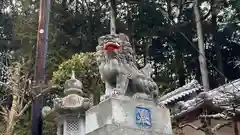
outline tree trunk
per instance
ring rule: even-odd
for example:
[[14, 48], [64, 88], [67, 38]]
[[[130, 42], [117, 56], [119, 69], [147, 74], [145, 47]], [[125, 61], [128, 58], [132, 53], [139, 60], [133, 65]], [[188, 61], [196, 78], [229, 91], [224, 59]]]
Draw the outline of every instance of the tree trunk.
[[130, 3], [128, 9], [128, 33], [130, 42], [132, 46], [133, 52], [133, 58], [136, 63], [136, 49], [134, 37], [134, 27], [133, 23], [134, 25], [133, 21], [132, 17], [133, 18], [132, 14], [133, 10], [132, 3]]
[[195, 0], [194, 9], [195, 18], [197, 30], [198, 41], [199, 53], [199, 58], [200, 68], [201, 72], [202, 80], [204, 91], [208, 91], [209, 89], [209, 83], [208, 72], [206, 60], [204, 44], [203, 38], [202, 27], [201, 21], [199, 7], [198, 8], [199, 3], [198, 5], [198, 0]]
[[221, 46], [217, 39], [217, 12], [215, 0], [211, 0], [212, 10], [212, 31], [213, 41], [215, 45], [215, 48], [217, 60], [217, 67], [218, 69], [221, 73], [218, 73], [218, 79], [219, 77], [218, 84], [219, 85], [220, 85], [224, 84], [225, 80], [224, 76], [222, 76], [221, 72], [222, 73], [224, 73], [223, 67], [222, 56], [221, 50]]
[[176, 54], [176, 64], [177, 68], [176, 66], [178, 76], [179, 84], [180, 87], [184, 85], [185, 85], [185, 75], [184, 64], [182, 55], [180, 51], [181, 50], [174, 50], [176, 51], [175, 56]]
[[110, 0], [111, 8], [111, 15], [110, 28], [110, 32], [111, 34], [115, 34], [116, 32], [116, 0]]
[[144, 50], [143, 49], [144, 53], [143, 52], [144, 55], [144, 64], [145, 66], [148, 62], [149, 54], [149, 47], [146, 39], [144, 45], [143, 43], [144, 47], [143, 46]]
[[[8, 114], [8, 118], [6, 130], [6, 135], [13, 135], [13, 131], [16, 120], [17, 110], [19, 103], [18, 105], [19, 101], [18, 103], [19, 92], [17, 86], [13, 86], [11, 90], [12, 94], [12, 103], [10, 112]], [[10, 73], [13, 74], [13, 77], [11, 81], [14, 81], [9, 83], [11, 84], [11, 83], [15, 85], [14, 83], [19, 84], [20, 78], [20, 67], [19, 65], [15, 65], [17, 66], [15, 67], [13, 72]]]
[[234, 118], [233, 123], [234, 135], [239, 135], [238, 124], [238, 120], [237, 122], [236, 118]]
[[16, 114], [17, 108], [17, 99], [18, 99], [16, 95], [14, 93], [13, 97], [11, 111], [10, 109], [8, 120], [6, 132], [6, 135], [13, 135], [13, 131], [14, 127]]

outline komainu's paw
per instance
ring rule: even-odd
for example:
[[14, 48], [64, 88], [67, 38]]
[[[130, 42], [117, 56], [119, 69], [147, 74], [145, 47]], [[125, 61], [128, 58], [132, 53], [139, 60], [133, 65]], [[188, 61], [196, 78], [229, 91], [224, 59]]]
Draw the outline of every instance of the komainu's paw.
[[151, 99], [150, 96], [145, 93], [136, 93], [131, 97], [134, 99], [139, 99], [150, 100]]
[[163, 103], [159, 102], [158, 101], [157, 106], [161, 108], [165, 108], [166, 107]]
[[115, 97], [121, 94], [121, 90], [116, 88], [115, 87], [112, 91], [111, 96], [114, 97]]
[[100, 102], [101, 102], [109, 98], [111, 96], [107, 95], [102, 95], [100, 98]]

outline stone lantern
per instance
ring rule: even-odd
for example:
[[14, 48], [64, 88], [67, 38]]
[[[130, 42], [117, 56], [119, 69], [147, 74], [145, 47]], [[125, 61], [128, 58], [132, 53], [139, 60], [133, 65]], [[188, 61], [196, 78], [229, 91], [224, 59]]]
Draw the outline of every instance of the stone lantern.
[[64, 95], [66, 95], [62, 98], [56, 98], [54, 101], [54, 106], [53, 110], [57, 115], [56, 122], [57, 120], [57, 135], [85, 135], [85, 111], [89, 109], [92, 106], [89, 99], [83, 97], [82, 86], [82, 82], [76, 79], [75, 75], [73, 71], [71, 79], [66, 81], [64, 87]]

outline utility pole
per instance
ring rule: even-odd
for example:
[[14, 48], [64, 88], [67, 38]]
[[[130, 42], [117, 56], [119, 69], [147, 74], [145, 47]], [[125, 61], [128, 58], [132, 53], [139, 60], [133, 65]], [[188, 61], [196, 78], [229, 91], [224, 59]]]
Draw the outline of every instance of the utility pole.
[[[35, 81], [33, 92], [35, 94], [34, 96], [42, 92], [42, 88], [45, 83], [45, 65], [47, 49], [48, 43], [47, 45], [48, 35], [48, 29], [50, 5], [50, 0], [40, 0], [39, 19], [38, 31], [37, 35], [37, 39], [36, 54], [35, 66], [34, 83]], [[41, 96], [32, 102], [32, 118], [31, 135], [42, 135], [42, 123], [43, 123], [41, 111], [43, 106], [43, 97]]]
[[203, 35], [202, 28], [201, 20], [200, 16], [199, 5], [198, 0], [194, 0], [195, 4], [194, 2], [194, 11], [196, 24], [197, 30], [198, 43], [199, 51], [199, 58], [200, 68], [201, 72], [202, 80], [204, 91], [208, 91], [209, 89], [209, 83], [208, 72], [206, 60], [205, 51]]

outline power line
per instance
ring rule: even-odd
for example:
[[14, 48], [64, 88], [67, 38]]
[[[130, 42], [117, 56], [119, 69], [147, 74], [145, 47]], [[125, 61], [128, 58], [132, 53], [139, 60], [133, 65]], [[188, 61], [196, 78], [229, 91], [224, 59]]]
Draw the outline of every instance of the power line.
[[[184, 33], [180, 31], [180, 33], [191, 45], [198, 53], [204, 57], [205, 60], [206, 58], [206, 60], [216, 71], [228, 81], [229, 81], [229, 82], [233, 87], [239, 91], [240, 91], [240, 89], [239, 89], [225, 76], [222, 72], [218, 70], [216, 66], [209, 60], [201, 53], [199, 52], [198, 48], [196, 48], [194, 44], [190, 41]], [[162, 10], [161, 8], [160, 11], [164, 17], [165, 17], [174, 24], [177, 24], [174, 22], [167, 16], [165, 14]], [[55, 12], [50, 11], [53, 13]], [[199, 19], [198, 21], [200, 21]]]
[[[233, 87], [239, 91], [240, 91], [234, 84], [230, 81], [229, 80], [222, 72], [218, 70], [216, 66], [209, 60], [201, 53], [200, 52], [198, 49], [199, 48], [196, 48], [194, 44], [190, 41], [184, 33], [180, 31], [180, 33], [191, 45], [201, 56], [202, 54], [202, 58], [203, 56], [204, 58], [214, 69], [228, 81], [229, 81], [229, 82]], [[160, 11], [162, 14], [164, 16], [171, 22], [176, 25], [177, 24], [173, 21], [167, 16], [165, 16], [165, 15], [161, 9], [160, 10]], [[233, 90], [234, 95], [235, 93], [235, 91]]]
[[[180, 31], [180, 33], [191, 45], [199, 54], [203, 56], [206, 60], [214, 69], [215, 70], [228, 81], [230, 81], [229, 83], [233, 85], [234, 87], [235, 88], [240, 91], [227, 77], [220, 71], [219, 71], [215, 65], [201, 53], [199, 52], [198, 48], [196, 48], [194, 44], [190, 41], [184, 33]], [[174, 24], [177, 24], [173, 21], [167, 16], [166, 15], [162, 10], [161, 8], [160, 11], [164, 17], [165, 17]], [[50, 12], [51, 12], [55, 14], [57, 13], [54, 13], [54, 12], [50, 10]], [[71, 16], [73, 16], [72, 14]]]

